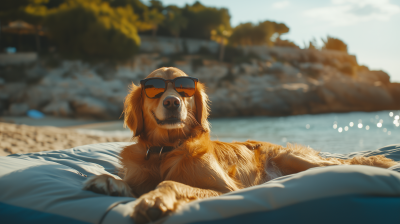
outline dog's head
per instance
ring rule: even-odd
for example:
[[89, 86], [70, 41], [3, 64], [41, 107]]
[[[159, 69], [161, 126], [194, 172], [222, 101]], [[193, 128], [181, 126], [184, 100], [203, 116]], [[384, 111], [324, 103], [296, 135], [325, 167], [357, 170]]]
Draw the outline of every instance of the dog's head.
[[[162, 138], [181, 134], [186, 135], [194, 128], [200, 128], [204, 131], [209, 131], [209, 124], [207, 120], [209, 111], [208, 102], [208, 98], [204, 90], [204, 85], [198, 82], [196, 88], [194, 95], [190, 97], [182, 97], [173, 87], [173, 83], [168, 83], [166, 91], [159, 97], [153, 99], [148, 97], [144, 91], [143, 86], [132, 84], [130, 92], [125, 100], [124, 106], [125, 124], [134, 132], [134, 136], [158, 136]], [[178, 77], [187, 76], [184, 72], [176, 68], [170, 67], [168, 68], [161, 68], [152, 72], [147, 78], [162, 78], [168, 80], [172, 80]]]

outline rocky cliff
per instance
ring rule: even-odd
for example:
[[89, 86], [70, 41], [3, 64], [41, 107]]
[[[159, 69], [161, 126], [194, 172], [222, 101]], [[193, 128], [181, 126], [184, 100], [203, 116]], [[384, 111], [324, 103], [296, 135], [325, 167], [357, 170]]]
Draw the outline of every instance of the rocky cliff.
[[124, 99], [128, 91], [128, 85], [132, 82], [137, 84], [152, 71], [162, 66], [174, 66], [180, 68], [190, 76], [196, 77], [208, 87], [207, 92], [210, 98], [213, 117], [229, 116], [284, 115], [315, 113], [400, 109], [400, 83], [391, 83], [389, 75], [382, 71], [370, 71], [366, 66], [359, 66], [355, 57], [341, 52], [272, 47], [244, 47], [245, 57], [233, 63], [222, 63], [201, 54], [173, 55], [166, 56], [148, 53], [138, 55], [130, 62], [113, 66], [102, 64], [89, 64], [78, 61], [62, 61], [59, 65], [50, 67], [42, 59], [30, 65], [20, 66], [4, 65], [0, 67], [0, 112], [4, 115], [24, 115], [30, 109], [35, 109], [51, 115], [74, 117], [87, 117], [99, 119], [118, 119], [122, 112]]

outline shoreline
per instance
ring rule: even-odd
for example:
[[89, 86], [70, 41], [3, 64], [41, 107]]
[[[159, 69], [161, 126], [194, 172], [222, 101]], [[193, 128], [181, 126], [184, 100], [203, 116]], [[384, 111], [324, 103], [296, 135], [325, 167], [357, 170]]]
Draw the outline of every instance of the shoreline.
[[38, 119], [27, 117], [29, 116], [0, 116], [0, 122], [13, 124], [20, 125], [25, 125], [41, 127], [45, 126], [49, 126], [63, 128], [67, 128], [75, 126], [81, 126], [94, 124], [98, 123], [102, 123], [105, 121], [98, 120], [94, 120], [78, 118], [77, 119], [52, 116], [47, 116], [43, 118]]
[[110, 142], [126, 142], [131, 140], [131, 138], [127, 136], [114, 136], [106, 135], [102, 136], [90, 134], [90, 132], [84, 133], [84, 131], [79, 131], [66, 128], [50, 126], [30, 126], [23, 124], [15, 124], [0, 122], [0, 156], [5, 156], [17, 153], [28, 153], [53, 150], [59, 150], [72, 148], [78, 146], [90, 144]]
[[[326, 141], [330, 141], [332, 136], [337, 138], [335, 142], [344, 140], [348, 143], [334, 149], [340, 150], [351, 147], [361, 150], [365, 148], [362, 144], [375, 145], [374, 149], [385, 145], [399, 143], [394, 141], [400, 130], [397, 122], [400, 111], [382, 111], [378, 113], [364, 112], [351, 112], [346, 115], [342, 113], [300, 115], [277, 117], [240, 117], [210, 118], [213, 128], [211, 135], [213, 139], [227, 142], [236, 141], [245, 141], [249, 139], [264, 140], [278, 144], [286, 144], [286, 142], [294, 142], [307, 145], [311, 144], [318, 149], [326, 148]], [[123, 120], [106, 121], [96, 120], [89, 120], [49, 117], [42, 119], [33, 119], [25, 117], [14, 117], [15, 124], [1, 122], [5, 120], [0, 118], [0, 157], [16, 153], [28, 153], [49, 150], [67, 149], [82, 145], [106, 142], [128, 142], [132, 140], [132, 132], [128, 129], [123, 129]], [[348, 128], [349, 132], [345, 132], [346, 124], [360, 122], [361, 117], [365, 128], [356, 127]], [[254, 126], [262, 128], [259, 133], [247, 133], [247, 130], [253, 130]], [[337, 124], [337, 130], [332, 129], [332, 124]], [[259, 118], [265, 121], [263, 125], [258, 122]], [[343, 134], [338, 131], [340, 127], [344, 128]], [[351, 136], [356, 140], [345, 139]], [[377, 126], [378, 122], [385, 125]], [[325, 139], [322, 144], [319, 139]], [[266, 125], [272, 128], [265, 129]], [[313, 136], [310, 140], [306, 137]], [[370, 136], [366, 140], [364, 136]], [[262, 139], [260, 133], [264, 136]], [[27, 124], [19, 124], [23, 122]]]

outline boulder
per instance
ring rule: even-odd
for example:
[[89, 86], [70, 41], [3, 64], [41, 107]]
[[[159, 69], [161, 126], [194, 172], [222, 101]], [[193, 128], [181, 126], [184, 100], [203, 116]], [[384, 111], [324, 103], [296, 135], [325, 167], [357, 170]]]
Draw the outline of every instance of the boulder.
[[377, 71], [361, 70], [358, 74], [358, 80], [371, 83], [377, 86], [382, 85], [386, 85], [390, 83], [390, 78], [388, 74], [382, 71]]
[[7, 83], [6, 85], [0, 86], [0, 92], [3, 99], [9, 99], [13, 102], [21, 102], [23, 95], [27, 86], [26, 83], [18, 82], [14, 83]]
[[400, 105], [400, 83], [390, 83], [388, 86], [388, 90], [392, 96], [395, 103], [395, 104]]
[[118, 107], [109, 103], [93, 97], [87, 96], [86, 97], [82, 97], [73, 99], [71, 102], [75, 117], [85, 117], [101, 119], [118, 119], [119, 116], [122, 111], [118, 110]]
[[43, 110], [42, 110], [44, 113], [56, 116], [62, 116], [66, 117], [72, 115], [72, 111], [70, 107], [68, 102], [64, 101], [53, 101], [43, 108]]
[[29, 108], [28, 104], [24, 103], [14, 103], [10, 105], [9, 111], [9, 115], [14, 116], [21, 116], [26, 115], [26, 113], [29, 109]]
[[40, 63], [36, 63], [34, 66], [26, 71], [26, 78], [28, 83], [35, 83], [42, 79], [45, 75], [46, 76], [47, 71], [42, 67]]
[[25, 91], [24, 98], [24, 102], [28, 104], [31, 109], [39, 109], [51, 101], [53, 93], [53, 88], [49, 87], [42, 86], [38, 85], [40, 86], [34, 86], [29, 88]]
[[208, 66], [203, 66], [196, 70], [191, 76], [198, 78], [200, 82], [205, 83], [207, 88], [211, 88], [212, 89], [216, 87], [221, 79], [228, 74], [228, 70], [227, 66], [219, 65], [212, 65]]

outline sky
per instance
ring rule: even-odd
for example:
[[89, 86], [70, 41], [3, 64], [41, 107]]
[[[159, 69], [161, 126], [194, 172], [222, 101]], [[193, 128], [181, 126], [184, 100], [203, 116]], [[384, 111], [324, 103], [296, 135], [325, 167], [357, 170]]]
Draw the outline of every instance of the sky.
[[[400, 0], [281, 0], [199, 0], [202, 4], [218, 8], [223, 7], [229, 10], [231, 17], [231, 24], [233, 27], [241, 23], [250, 22], [256, 23], [267, 20], [285, 23], [290, 29], [289, 33], [282, 36], [282, 39], [288, 39], [295, 42], [301, 48], [314, 38], [322, 45], [321, 37], [325, 39], [328, 35], [343, 40], [348, 46], [348, 50], [350, 54], [356, 55], [359, 64], [368, 66], [371, 70], [383, 70], [389, 74], [392, 82], [400, 82]], [[179, 6], [183, 6], [186, 4], [193, 4], [196, 0], [162, 0], [164, 5], [168, 5], [173, 4]]]

